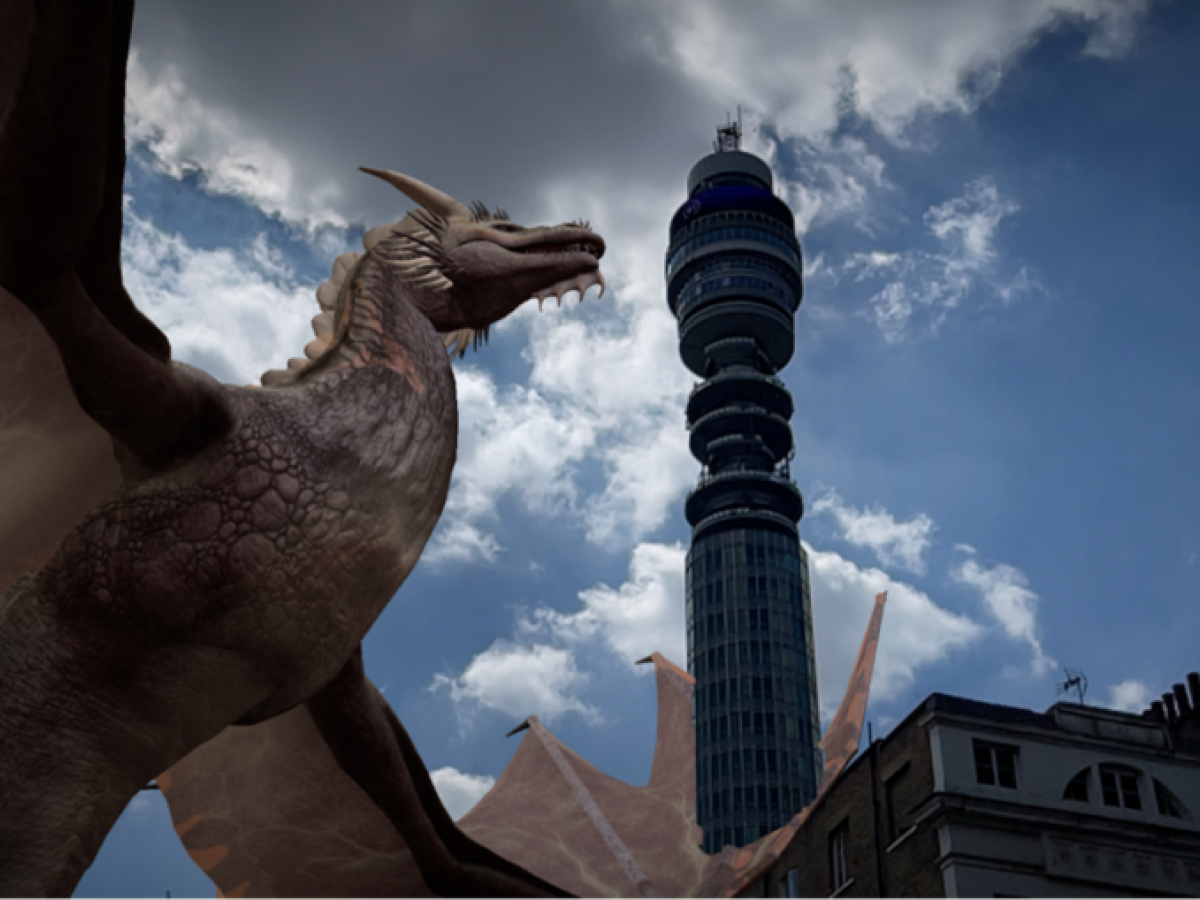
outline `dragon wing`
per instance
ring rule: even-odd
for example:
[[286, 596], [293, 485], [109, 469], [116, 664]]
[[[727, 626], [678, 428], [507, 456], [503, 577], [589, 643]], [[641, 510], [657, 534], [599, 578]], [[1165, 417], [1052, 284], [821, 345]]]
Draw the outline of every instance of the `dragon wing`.
[[121, 471], [114, 459], [114, 445], [138, 463], [153, 464], [182, 449], [193, 452], [228, 425], [217, 384], [196, 372], [171, 365], [168, 338], [132, 303], [121, 278], [122, 186], [125, 161], [123, 125], [125, 70], [133, 12], [132, 0], [76, 4], [60, 1], [6, 0], [0, 4], [0, 591], [23, 572], [42, 566], [73, 526], [120, 483]]
[[7, 292], [0, 288], [0, 592], [23, 573], [38, 569], [46, 562], [72, 527], [121, 482], [109, 435], [84, 413], [70, 388], [59, 353], [36, 318]]
[[[25, 571], [37, 569], [51, 556], [66, 533], [91, 508], [115, 488], [121, 479], [107, 434], [83, 412], [69, 386], [59, 352], [38, 320], [13, 296], [0, 287], [0, 592]], [[0, 122], [8, 123], [18, 91], [28, 85], [30, 56], [35, 50], [35, 13], [33, 0], [0, 3]], [[19, 148], [5, 144], [5, 163]], [[1, 215], [12, 218], [6, 209]]]

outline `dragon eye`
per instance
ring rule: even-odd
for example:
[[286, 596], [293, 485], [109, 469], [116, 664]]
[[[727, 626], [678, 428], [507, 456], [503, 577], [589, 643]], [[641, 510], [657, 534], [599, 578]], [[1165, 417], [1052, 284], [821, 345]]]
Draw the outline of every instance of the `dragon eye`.
[[490, 227], [503, 232], [514, 232], [523, 230], [521, 227], [516, 225], [503, 223], [492, 223]]

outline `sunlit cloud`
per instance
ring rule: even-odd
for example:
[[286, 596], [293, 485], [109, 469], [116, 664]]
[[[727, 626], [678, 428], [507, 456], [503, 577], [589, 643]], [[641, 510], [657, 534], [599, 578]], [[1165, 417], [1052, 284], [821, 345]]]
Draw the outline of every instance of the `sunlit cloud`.
[[891, 513], [881, 508], [860, 509], [847, 505], [837, 492], [830, 490], [815, 500], [811, 509], [814, 514], [828, 513], [834, 517], [840, 530], [840, 537], [851, 544], [871, 549], [881, 565], [896, 567], [918, 575], [925, 574], [926, 566], [923, 556], [931, 543], [931, 536], [936, 527], [929, 515], [919, 514], [909, 521], [897, 521]]
[[966, 545], [957, 545], [960, 551], [969, 556], [951, 571], [951, 576], [960, 583], [973, 588], [979, 593], [987, 610], [1009, 638], [1026, 643], [1032, 652], [1031, 672], [1035, 676], [1045, 675], [1058, 664], [1044, 653], [1037, 632], [1036, 616], [1039, 599], [1037, 594], [1031, 590], [1026, 575], [1014, 566], [1001, 563], [989, 568], [980, 564], [975, 557], [974, 549]]
[[445, 692], [457, 710], [461, 729], [466, 730], [479, 711], [486, 710], [504, 713], [517, 722], [533, 714], [551, 724], [566, 713], [577, 713], [592, 724], [603, 721], [599, 711], [580, 700], [577, 695], [588, 683], [588, 677], [578, 670], [572, 654], [566, 650], [541, 644], [523, 646], [498, 639], [486, 650], [476, 655], [459, 675], [437, 674], [427, 689], [434, 693]]

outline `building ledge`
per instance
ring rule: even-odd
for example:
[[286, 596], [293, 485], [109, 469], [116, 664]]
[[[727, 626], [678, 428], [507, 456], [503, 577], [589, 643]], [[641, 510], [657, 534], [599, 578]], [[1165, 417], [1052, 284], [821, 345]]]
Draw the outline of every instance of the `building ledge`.
[[914, 834], [918, 831], [918, 826], [912, 825], [887, 846], [885, 852], [890, 853], [903, 844]]

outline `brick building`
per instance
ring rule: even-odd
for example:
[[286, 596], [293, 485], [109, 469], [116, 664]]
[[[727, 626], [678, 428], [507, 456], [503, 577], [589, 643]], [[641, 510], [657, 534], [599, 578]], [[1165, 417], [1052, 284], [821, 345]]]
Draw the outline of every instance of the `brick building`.
[[1182, 684], [1141, 716], [1062, 702], [1042, 713], [939, 694], [931, 695], [885, 738], [871, 743], [819, 800], [780, 857], [739, 892], [739, 896], [912, 896], [1036, 897], [1197, 896], [1200, 886], [1200, 677], [1189, 675], [1190, 696]]

